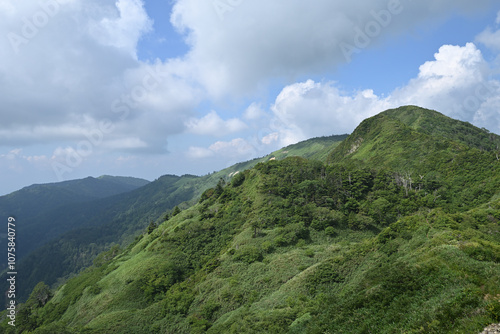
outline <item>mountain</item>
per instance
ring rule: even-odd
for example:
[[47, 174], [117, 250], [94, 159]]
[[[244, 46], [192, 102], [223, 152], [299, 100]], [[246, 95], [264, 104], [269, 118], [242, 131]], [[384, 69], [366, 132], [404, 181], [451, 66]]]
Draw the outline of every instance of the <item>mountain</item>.
[[[7, 325], [8, 317], [0, 326], [7, 333], [194, 333], [478, 333], [486, 326], [500, 320], [500, 163], [495, 146], [452, 130], [463, 126], [479, 136], [485, 131], [454, 120], [435, 125], [444, 115], [416, 107], [404, 107], [382, 113], [365, 121], [339, 145], [332, 146], [326, 162], [296, 156], [262, 162], [203, 192], [198, 202], [152, 224], [125, 249], [114, 247], [96, 257], [93, 264], [53, 292], [42, 282], [36, 286], [25, 304], [18, 308], [15, 328]], [[488, 140], [495, 142], [499, 136], [487, 134]], [[439, 129], [429, 129], [424, 125], [432, 123]]]
[[45, 184], [37, 184], [29, 186], [4, 196], [0, 196], [0, 214], [3, 216], [15, 216], [20, 219], [27, 219], [62, 206], [67, 204], [76, 203], [80, 203], [103, 198], [130, 191], [145, 185], [150, 182], [139, 178], [124, 177], [102, 176], [98, 178], [88, 177], [84, 179]]
[[433, 155], [445, 153], [448, 157], [470, 148], [475, 148], [481, 151], [500, 152], [500, 136], [490, 133], [486, 130], [477, 128], [468, 123], [454, 120], [435, 111], [423, 109], [413, 106], [406, 106], [398, 109], [388, 110], [362, 122], [346, 141], [342, 143], [338, 150], [331, 152], [328, 162], [336, 162], [348, 159], [352, 161], [363, 161], [374, 164], [382, 163], [387, 166], [402, 168], [420, 166], [427, 168], [432, 166], [424, 166], [434, 159]]
[[[30, 227], [31, 239], [24, 235], [31, 245], [39, 245], [39, 248], [21, 246], [19, 249], [33, 251], [18, 263], [19, 279], [22, 283], [19, 288], [19, 300], [26, 300], [30, 292], [39, 281], [43, 281], [50, 285], [58, 284], [65, 279], [91, 264], [96, 255], [116, 245], [126, 246], [153, 221], [162, 222], [176, 206], [187, 207], [189, 202], [195, 203], [206, 189], [213, 187], [222, 179], [227, 181], [234, 175], [270, 159], [282, 159], [289, 156], [299, 156], [326, 157], [330, 150], [347, 137], [345, 135], [316, 138], [286, 147], [264, 157], [237, 164], [218, 172], [201, 177], [190, 175], [179, 176], [166, 175], [134, 191], [84, 203], [72, 203], [43, 213], [37, 216], [37, 223]], [[43, 245], [37, 242], [37, 237], [46, 236], [53, 236], [53, 240]]]
[[[14, 216], [17, 222], [16, 229], [16, 239], [18, 245], [17, 260], [22, 259], [26, 254], [74, 227], [65, 217], [59, 225], [58, 221], [63, 217], [62, 213], [67, 207], [84, 206], [91, 201], [98, 201], [111, 196], [128, 192], [146, 185], [150, 182], [139, 178], [124, 177], [102, 176], [98, 178], [90, 177], [83, 179], [46, 184], [31, 185], [13, 193], [0, 197], [0, 214], [4, 217]], [[7, 256], [6, 250], [7, 248], [6, 239], [0, 238], [1, 255], [0, 268], [5, 269]]]

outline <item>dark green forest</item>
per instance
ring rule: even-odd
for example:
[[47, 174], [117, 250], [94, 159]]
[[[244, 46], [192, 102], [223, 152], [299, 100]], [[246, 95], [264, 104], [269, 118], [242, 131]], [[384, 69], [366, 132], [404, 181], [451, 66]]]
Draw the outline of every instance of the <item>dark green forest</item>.
[[[20, 246], [17, 255], [19, 260], [48, 241], [73, 228], [82, 222], [75, 220], [68, 221], [67, 214], [61, 214], [65, 207], [72, 209], [83, 206], [88, 202], [100, 203], [105, 198], [129, 192], [148, 184], [146, 180], [128, 177], [102, 176], [98, 178], [88, 177], [84, 179], [47, 184], [35, 184], [4, 196], [0, 196], [0, 214], [4, 217], [13, 216], [23, 223], [18, 226], [19, 237], [17, 241]], [[0, 268], [5, 268], [7, 256], [5, 239], [0, 239], [1, 258], [0, 263]]]
[[[302, 155], [261, 161], [229, 178], [221, 177], [192, 201], [148, 218], [139, 235], [126, 246], [114, 245], [93, 258], [93, 264], [54, 289], [42, 281], [37, 284], [24, 304], [20, 305], [15, 327], [9, 326], [5, 316], [0, 328], [6, 333], [434, 333], [478, 333], [489, 324], [500, 323], [500, 137], [466, 123], [454, 120], [434, 111], [408, 106], [384, 112], [362, 122], [355, 131], [341, 142], [319, 151], [314, 157]], [[307, 144], [301, 144], [300, 151], [307, 151]]]

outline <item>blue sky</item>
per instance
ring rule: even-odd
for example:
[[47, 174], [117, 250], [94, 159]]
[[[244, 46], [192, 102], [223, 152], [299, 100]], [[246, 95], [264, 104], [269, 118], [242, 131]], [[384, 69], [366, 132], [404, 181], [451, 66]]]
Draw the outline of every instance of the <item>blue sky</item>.
[[408, 104], [416, 104], [500, 133], [500, 84], [498, 77], [500, 42], [500, 4], [489, 0], [422, 1], [400, 0], [318, 0], [313, 3], [300, 0], [210, 0], [47, 0], [30, 3], [0, 0], [0, 67], [0, 196], [34, 183], [46, 183], [106, 174], [142, 177], [151, 180], [166, 174], [206, 174], [238, 162], [267, 154], [283, 146], [316, 136], [349, 133], [363, 120], [386, 109]]

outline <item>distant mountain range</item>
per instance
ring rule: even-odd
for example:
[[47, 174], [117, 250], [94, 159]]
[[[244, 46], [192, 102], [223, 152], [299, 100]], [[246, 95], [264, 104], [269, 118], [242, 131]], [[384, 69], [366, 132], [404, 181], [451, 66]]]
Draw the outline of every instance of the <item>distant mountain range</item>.
[[[84, 179], [54, 183], [33, 185], [7, 195], [0, 197], [0, 216], [5, 217], [15, 217], [17, 221], [17, 260], [22, 259], [26, 254], [67, 231], [73, 229], [75, 225], [68, 221], [68, 215], [63, 216], [63, 212], [68, 212], [68, 208], [83, 206], [87, 203], [130, 191], [146, 185], [150, 181], [129, 177], [122, 177], [102, 176], [98, 178], [89, 177]], [[0, 263], [2, 270], [6, 267], [6, 239], [5, 234], [0, 240]]]

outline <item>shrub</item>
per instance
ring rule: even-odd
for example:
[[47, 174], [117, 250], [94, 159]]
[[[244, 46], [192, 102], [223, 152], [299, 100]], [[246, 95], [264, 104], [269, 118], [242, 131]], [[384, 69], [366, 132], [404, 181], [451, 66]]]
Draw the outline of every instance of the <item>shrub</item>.
[[262, 261], [263, 257], [262, 250], [256, 247], [252, 246], [248, 246], [236, 251], [236, 252], [234, 256], [234, 260], [244, 262], [250, 264], [257, 261]]
[[311, 249], [306, 249], [304, 254], [308, 257], [312, 258], [313, 256], [314, 258], [315, 252]]
[[90, 294], [97, 295], [101, 292], [101, 288], [96, 284], [94, 284], [88, 288], [90, 289], [88, 290]]
[[497, 299], [497, 300], [490, 301], [486, 307], [486, 309], [488, 313], [489, 316], [496, 322], [500, 321], [500, 300]]
[[234, 175], [231, 181], [231, 183], [233, 187], [237, 187], [241, 185], [244, 182], [245, 178], [245, 174], [243, 173], [236, 173], [238, 174]]
[[183, 268], [176, 264], [172, 262], [167, 262], [162, 268], [158, 268], [150, 269], [143, 274], [139, 281], [140, 287], [144, 292], [144, 294], [149, 301], [154, 301], [156, 297], [162, 295], [173, 285], [183, 279], [184, 273]]
[[329, 237], [333, 237], [337, 234], [336, 233], [333, 227], [332, 226], [328, 226], [325, 230], [325, 234]]
[[164, 311], [168, 314], [173, 314], [186, 315], [194, 299], [194, 295], [192, 290], [188, 289], [182, 289], [179, 285], [175, 285], [166, 293], [165, 297], [162, 302], [163, 303]]

